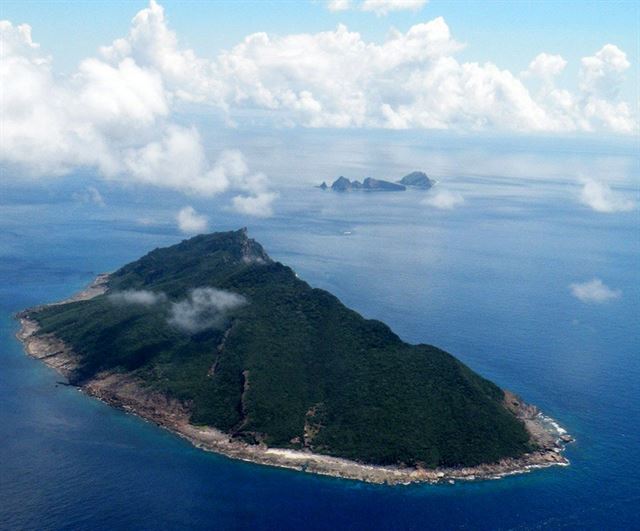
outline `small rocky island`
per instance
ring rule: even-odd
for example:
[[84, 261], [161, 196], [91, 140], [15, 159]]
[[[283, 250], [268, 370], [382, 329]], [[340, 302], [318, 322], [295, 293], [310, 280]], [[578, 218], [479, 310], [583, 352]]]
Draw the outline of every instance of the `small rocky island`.
[[377, 483], [445, 482], [497, 478], [542, 467], [569, 464], [562, 452], [570, 437], [553, 421], [511, 393], [480, 376], [451, 355], [431, 345], [405, 343], [384, 323], [364, 318], [326, 291], [309, 286], [290, 268], [274, 260], [243, 230], [197, 236], [167, 248], [160, 248], [110, 274], [100, 275], [84, 292], [62, 302], [28, 309], [18, 315], [21, 325], [18, 335], [28, 354], [53, 367], [86, 393], [163, 426], [202, 448], [252, 462]]
[[357, 180], [352, 181], [343, 176], [338, 177], [329, 187], [324, 181], [318, 187], [323, 190], [330, 190], [338, 192], [360, 191], [371, 192], [396, 192], [405, 191], [409, 188], [414, 188], [426, 190], [430, 189], [436, 183], [423, 172], [419, 171], [414, 171], [396, 182], [376, 179], [368, 177], [361, 182]]

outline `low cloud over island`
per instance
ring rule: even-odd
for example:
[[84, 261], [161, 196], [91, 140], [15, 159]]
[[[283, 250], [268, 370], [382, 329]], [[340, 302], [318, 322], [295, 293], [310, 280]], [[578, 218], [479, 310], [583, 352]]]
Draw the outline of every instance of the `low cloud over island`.
[[111, 293], [107, 296], [110, 301], [115, 304], [126, 305], [152, 306], [167, 301], [167, 298], [165, 294], [161, 292], [158, 293], [147, 290], [124, 290], [117, 292]]
[[201, 332], [208, 329], [220, 329], [225, 325], [231, 313], [248, 303], [247, 299], [243, 296], [233, 292], [210, 287], [201, 287], [191, 290], [186, 298], [176, 301], [170, 301], [165, 293], [146, 290], [126, 290], [114, 292], [107, 295], [108, 300], [117, 305], [132, 305], [149, 309], [162, 304], [161, 311], [168, 313], [166, 318], [167, 324], [189, 334]]
[[225, 323], [230, 312], [247, 304], [247, 300], [241, 295], [231, 292], [208, 287], [192, 289], [187, 299], [179, 302], [172, 303], [168, 323], [188, 333], [195, 333], [210, 329], [221, 328]]

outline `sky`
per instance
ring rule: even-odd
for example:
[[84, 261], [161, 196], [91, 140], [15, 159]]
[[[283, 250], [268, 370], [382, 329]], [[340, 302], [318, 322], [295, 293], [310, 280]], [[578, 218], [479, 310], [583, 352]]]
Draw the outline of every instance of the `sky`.
[[[560, 54], [574, 66], [568, 70], [577, 71], [580, 58], [599, 49], [606, 43], [613, 43], [625, 51], [632, 65], [624, 87], [627, 100], [637, 99], [638, 56], [640, 44], [640, 7], [637, 2], [627, 1], [552, 0], [526, 1], [431, 0], [419, 8], [393, 11], [384, 16], [358, 10], [330, 11], [324, 1], [223, 1], [166, 0], [160, 3], [165, 7], [171, 25], [187, 48], [193, 48], [200, 56], [213, 58], [220, 50], [231, 48], [249, 34], [262, 31], [278, 35], [332, 30], [341, 22], [360, 33], [368, 40], [382, 41], [393, 27], [405, 32], [411, 25], [443, 16], [456, 37], [468, 46], [459, 56], [466, 61], [492, 61], [501, 67], [517, 72], [525, 69], [532, 58], [542, 51]], [[0, 6], [0, 18], [9, 20], [16, 24], [27, 23], [33, 27], [35, 40], [53, 55], [57, 68], [70, 73], [80, 60], [128, 31], [131, 19], [148, 4], [144, 1], [108, 1], [98, 0], [80, 2], [21, 0], [4, 0]]]
[[[4, 0], [0, 7], [0, 77], [2, 81], [0, 163], [3, 178], [50, 178], [88, 167], [106, 179], [118, 179], [210, 197], [232, 191], [234, 208], [249, 215], [270, 216], [277, 194], [267, 176], [250, 168], [240, 146], [213, 154], [206, 148], [200, 124], [223, 129], [316, 129], [342, 131], [442, 131], [481, 137], [493, 134], [633, 139], [638, 137], [640, 7], [635, 2], [501, 2], [418, 0], [334, 0], [302, 2], [104, 1], [83, 2]], [[591, 195], [609, 193], [592, 186]]]

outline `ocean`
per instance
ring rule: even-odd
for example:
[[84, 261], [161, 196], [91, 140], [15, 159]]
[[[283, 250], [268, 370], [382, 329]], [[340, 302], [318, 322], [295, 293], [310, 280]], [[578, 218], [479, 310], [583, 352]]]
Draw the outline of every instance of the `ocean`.
[[[507, 139], [478, 142], [438, 136], [428, 142], [409, 136], [363, 138], [355, 134], [286, 133], [255, 136], [244, 148], [251, 166], [269, 174], [279, 194], [273, 218], [247, 218], [230, 210], [227, 196], [210, 200], [101, 180], [88, 171], [44, 181], [13, 180], [6, 169], [0, 196], [0, 529], [275, 529], [640, 529], [640, 483], [637, 470], [640, 454], [640, 232], [638, 211], [599, 213], [580, 202], [581, 177], [607, 179], [618, 192], [638, 201], [638, 155], [632, 144], [597, 144], [592, 141], [559, 142]], [[175, 213], [188, 203], [210, 217], [210, 230], [228, 230], [246, 226], [272, 257], [287, 264], [312, 285], [327, 289], [365, 316], [383, 320], [406, 341], [432, 343], [452, 353], [481, 374], [538, 406], [577, 438], [566, 450], [571, 466], [550, 468], [500, 480], [444, 485], [378, 486], [244, 463], [199, 450], [166, 431], [81, 394], [43, 364], [25, 356], [14, 335], [18, 327], [12, 315], [23, 308], [64, 298], [90, 282], [98, 273], [113, 270], [156, 247], [170, 245], [184, 238], [175, 227]], [[397, 176], [422, 168], [440, 181], [437, 186], [463, 196], [464, 202], [447, 211], [423, 204], [426, 192], [339, 195], [311, 187], [333, 177]], [[599, 278], [619, 295], [606, 303], [585, 303], [574, 296], [569, 285]], [[105, 206], [91, 202], [84, 189], [94, 185], [104, 197]], [[238, 142], [238, 132], [222, 142]]]

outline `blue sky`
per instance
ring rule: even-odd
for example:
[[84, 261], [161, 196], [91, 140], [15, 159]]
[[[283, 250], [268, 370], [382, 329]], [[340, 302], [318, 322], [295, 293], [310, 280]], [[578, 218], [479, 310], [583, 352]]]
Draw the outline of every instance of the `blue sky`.
[[[468, 45], [459, 58], [468, 61], [493, 61], [501, 67], [515, 71], [524, 70], [531, 59], [541, 51], [560, 54], [568, 60], [568, 71], [577, 70], [580, 57], [597, 51], [604, 43], [614, 43], [626, 52], [632, 65], [624, 87], [625, 94], [629, 100], [638, 99], [638, 53], [640, 44], [640, 3], [631, 1], [587, 1], [583, 0], [527, 1], [432, 0], [418, 11], [397, 11], [381, 17], [355, 10], [331, 13], [322, 1], [214, 1], [166, 0], [162, 2], [172, 26], [183, 42], [204, 57], [213, 57], [220, 49], [229, 48], [251, 33], [262, 31], [278, 34], [332, 30], [340, 21], [369, 40], [382, 40], [392, 26], [404, 31], [415, 23], [443, 16], [457, 39]], [[4, 0], [0, 7], [0, 16], [16, 23], [28, 23], [33, 27], [34, 39], [51, 52], [59, 69], [70, 72], [81, 59], [94, 52], [99, 47], [125, 34], [134, 15], [148, 4], [144, 1], [104, 1], [96, 0], [83, 2], [22, 0]]]

